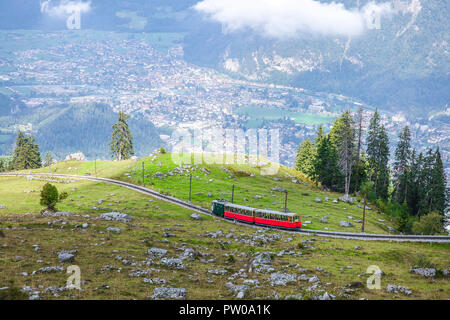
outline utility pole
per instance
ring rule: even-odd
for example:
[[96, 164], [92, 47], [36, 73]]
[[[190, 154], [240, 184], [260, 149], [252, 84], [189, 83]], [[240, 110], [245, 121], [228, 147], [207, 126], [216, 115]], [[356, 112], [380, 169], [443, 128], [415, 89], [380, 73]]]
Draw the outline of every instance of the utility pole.
[[192, 172], [190, 175], [190, 180], [189, 195], [189, 202], [191, 202], [191, 198], [192, 184]]
[[285, 213], [287, 213], [287, 199], [288, 193], [286, 190], [285, 195], [285, 207], [284, 210], [285, 208]]
[[144, 160], [142, 163], [142, 175], [143, 185], [145, 188], [145, 171]]
[[231, 203], [234, 203], [234, 194], [235, 186], [233, 183], [232, 188], [232, 194]]

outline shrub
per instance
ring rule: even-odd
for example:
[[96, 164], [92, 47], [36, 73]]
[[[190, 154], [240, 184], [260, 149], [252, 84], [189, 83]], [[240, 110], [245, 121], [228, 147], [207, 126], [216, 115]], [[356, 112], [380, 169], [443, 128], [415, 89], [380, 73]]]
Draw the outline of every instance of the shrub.
[[162, 154], [166, 154], [166, 152], [165, 148], [161, 147], [160, 149], [160, 153]]
[[419, 256], [415, 257], [413, 265], [414, 267], [425, 268], [435, 268], [436, 266], [432, 263], [430, 261], [424, 254], [419, 254], [417, 255]]
[[56, 187], [49, 183], [46, 183], [41, 191], [41, 193], [40, 204], [46, 206], [46, 208], [52, 211], [55, 211], [55, 207], [57, 203], [67, 198], [68, 196], [67, 192], [64, 192], [60, 194], [59, 193]]
[[413, 221], [411, 216], [409, 214], [406, 205], [400, 206], [401, 205], [396, 205], [396, 206], [392, 208], [392, 212], [391, 214], [396, 216], [396, 223], [398, 231], [402, 232], [403, 233], [410, 233], [412, 228]]
[[421, 217], [418, 221], [414, 223], [412, 229], [413, 233], [417, 234], [432, 235], [441, 233], [444, 231], [443, 222], [443, 216], [442, 216], [436, 212], [432, 212], [428, 214]]

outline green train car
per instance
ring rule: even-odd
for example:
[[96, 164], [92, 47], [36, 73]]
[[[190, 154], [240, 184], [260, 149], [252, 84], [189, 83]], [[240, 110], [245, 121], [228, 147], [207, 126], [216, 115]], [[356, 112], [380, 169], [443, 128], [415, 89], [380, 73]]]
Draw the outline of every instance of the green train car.
[[214, 200], [212, 203], [212, 210], [211, 210], [214, 215], [218, 216], [223, 218], [224, 216], [225, 208], [225, 204], [229, 202], [226, 200], [220, 199], [218, 200]]

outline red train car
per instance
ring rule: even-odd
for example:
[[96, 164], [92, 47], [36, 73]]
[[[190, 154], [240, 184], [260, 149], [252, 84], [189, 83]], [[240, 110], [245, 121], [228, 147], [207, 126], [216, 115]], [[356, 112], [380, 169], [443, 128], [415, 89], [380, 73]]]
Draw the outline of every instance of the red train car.
[[299, 229], [301, 226], [301, 222], [298, 215], [295, 213], [286, 213], [270, 210], [255, 209], [251, 207], [233, 204], [223, 200], [214, 200], [212, 210], [214, 214], [230, 220], [234, 220], [247, 223], [287, 229]]

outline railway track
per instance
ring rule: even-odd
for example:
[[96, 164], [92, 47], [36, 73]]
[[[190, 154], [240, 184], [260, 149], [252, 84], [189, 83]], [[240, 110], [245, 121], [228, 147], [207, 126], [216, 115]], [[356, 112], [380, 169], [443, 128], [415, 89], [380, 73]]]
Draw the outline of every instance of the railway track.
[[[39, 176], [44, 177], [80, 179], [108, 183], [125, 187], [138, 192], [149, 195], [153, 197], [185, 208], [199, 213], [216, 217], [208, 210], [204, 208], [182, 200], [177, 198], [162, 194], [154, 190], [122, 181], [112, 179], [97, 177], [76, 175], [35, 173], [31, 174], [13, 173], [0, 173], [0, 177]], [[379, 234], [353, 233], [326, 231], [304, 229], [298, 230], [290, 230], [276, 229], [283, 232], [337, 238], [360, 240], [394, 241], [399, 242], [415, 242], [438, 243], [450, 243], [450, 236], [438, 236], [416, 235], [401, 235]], [[269, 228], [271, 227], [258, 226], [237, 222], [237, 224], [255, 228]]]

